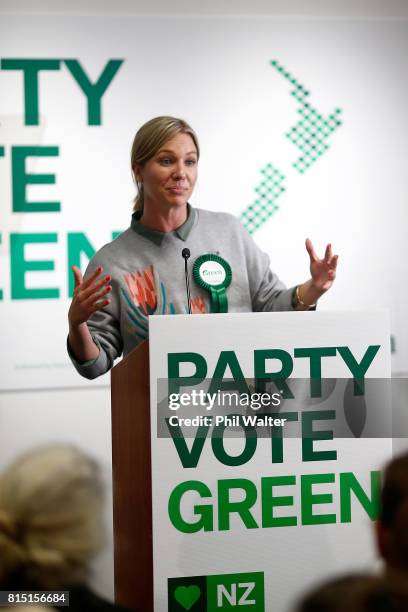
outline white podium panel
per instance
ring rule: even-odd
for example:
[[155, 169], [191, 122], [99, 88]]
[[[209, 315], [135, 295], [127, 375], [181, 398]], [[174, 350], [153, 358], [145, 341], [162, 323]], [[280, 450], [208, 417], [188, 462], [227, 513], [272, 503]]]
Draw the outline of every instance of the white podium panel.
[[[158, 316], [149, 318], [152, 447], [154, 586], [155, 612], [235, 610], [284, 612], [312, 584], [335, 573], [366, 567], [376, 559], [372, 538], [372, 521], [377, 515], [381, 465], [392, 455], [392, 440], [386, 437], [364, 438], [364, 417], [359, 431], [343, 427], [344, 437], [331, 439], [334, 420], [344, 416], [344, 392], [328, 408], [316, 397], [300, 406], [292, 403], [279, 383], [283, 382], [296, 391], [300, 383], [313, 394], [310, 378], [316, 386], [324, 379], [351, 379], [347, 390], [361, 395], [354, 404], [357, 411], [365, 391], [357, 391], [353, 380], [378, 379], [390, 377], [390, 339], [388, 318], [385, 312], [286, 312], [276, 313]], [[247, 421], [234, 422], [230, 413], [216, 424], [215, 402], [219, 404], [232, 379], [240, 386], [239, 373], [247, 380], [249, 402], [262, 397], [253, 386], [255, 378], [281, 378], [272, 384], [277, 392], [268, 409], [250, 404], [245, 411]], [[172, 419], [177, 435], [158, 436], [158, 404]], [[265, 417], [274, 417], [258, 429], [248, 416]], [[192, 422], [177, 423], [188, 414]], [[167, 398], [163, 409], [163, 384]], [[241, 385], [239, 400], [246, 397]], [[289, 433], [296, 424], [298, 435]]]

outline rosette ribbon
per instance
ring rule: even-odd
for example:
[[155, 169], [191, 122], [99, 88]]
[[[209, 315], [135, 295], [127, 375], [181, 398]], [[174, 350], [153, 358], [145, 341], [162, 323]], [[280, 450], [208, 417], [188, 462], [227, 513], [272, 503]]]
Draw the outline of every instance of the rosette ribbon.
[[209, 292], [210, 296], [210, 313], [224, 313], [228, 312], [228, 302], [226, 290], [231, 283], [232, 277], [232, 271], [228, 262], [220, 256], [214, 253], [210, 253], [199, 256], [195, 261], [193, 267], [193, 278], [198, 285]]

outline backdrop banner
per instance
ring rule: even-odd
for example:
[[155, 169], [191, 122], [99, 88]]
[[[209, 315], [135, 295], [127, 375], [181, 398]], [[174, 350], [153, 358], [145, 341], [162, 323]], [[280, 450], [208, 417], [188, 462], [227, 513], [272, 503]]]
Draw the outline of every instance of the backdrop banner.
[[[0, 333], [3, 349], [0, 356], [0, 389], [61, 388], [92, 384], [81, 379], [71, 366], [65, 350], [68, 305], [73, 291], [72, 264], [80, 265], [83, 272], [92, 253], [129, 226], [135, 189], [130, 172], [130, 148], [136, 130], [151, 117], [167, 114], [183, 117], [195, 128], [200, 140], [199, 181], [191, 201], [196, 207], [229, 212], [239, 217], [261, 248], [270, 255], [272, 267], [289, 287], [306, 279], [309, 273], [304, 241], [309, 235], [320, 255], [329, 241], [340, 256], [337, 282], [318, 307], [338, 309], [390, 308], [394, 340], [393, 371], [407, 371], [408, 347], [405, 308], [408, 298], [405, 276], [405, 229], [407, 225], [406, 184], [408, 22], [250, 17], [171, 17], [35, 15], [2, 15], [0, 69]], [[109, 384], [106, 377], [93, 384]]]

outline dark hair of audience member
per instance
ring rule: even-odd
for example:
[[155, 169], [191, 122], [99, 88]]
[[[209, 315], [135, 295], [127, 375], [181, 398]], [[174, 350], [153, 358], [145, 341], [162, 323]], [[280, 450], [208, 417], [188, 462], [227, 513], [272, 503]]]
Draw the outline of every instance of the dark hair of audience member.
[[329, 580], [317, 586], [304, 595], [296, 609], [297, 612], [342, 612], [344, 609], [344, 602], [351, 589], [357, 583], [364, 582], [372, 577], [365, 574], [347, 574]]
[[408, 591], [405, 585], [399, 581], [391, 581], [384, 577], [380, 577], [367, 574], [348, 574], [328, 581], [310, 592], [305, 596], [296, 610], [300, 612], [406, 612], [408, 608]]
[[381, 498], [379, 519], [376, 525], [377, 533], [377, 542], [380, 555], [384, 560], [388, 570], [408, 570], [408, 454], [403, 454], [393, 459], [387, 466], [384, 472]]

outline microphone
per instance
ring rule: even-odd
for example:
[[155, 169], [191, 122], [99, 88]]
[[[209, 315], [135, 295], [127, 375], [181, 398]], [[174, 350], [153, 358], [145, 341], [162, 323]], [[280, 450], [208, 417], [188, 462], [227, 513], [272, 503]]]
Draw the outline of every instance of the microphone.
[[189, 249], [185, 247], [182, 251], [182, 257], [184, 258], [185, 262], [185, 278], [187, 295], [188, 305], [188, 311], [190, 315], [192, 313], [191, 308], [191, 301], [190, 292], [189, 281], [187, 265], [187, 261], [191, 254]]

